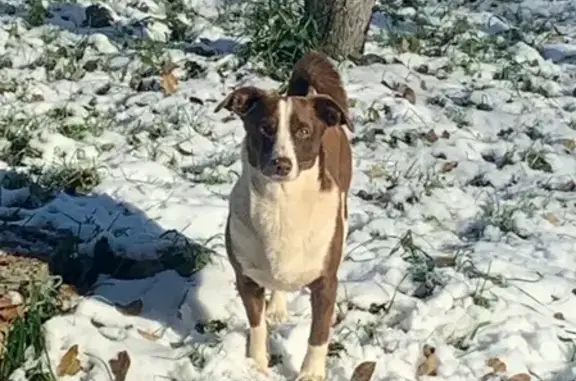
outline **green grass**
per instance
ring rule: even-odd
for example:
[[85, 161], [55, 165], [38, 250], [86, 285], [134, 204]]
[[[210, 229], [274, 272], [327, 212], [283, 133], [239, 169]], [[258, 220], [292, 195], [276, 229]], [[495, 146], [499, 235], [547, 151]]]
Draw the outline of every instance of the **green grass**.
[[[2, 360], [0, 364], [0, 380], [8, 380], [8, 378], [13, 372], [24, 364], [29, 357], [37, 358], [45, 354], [46, 350], [46, 345], [43, 327], [43, 323], [60, 312], [60, 308], [57, 291], [52, 285], [46, 285], [32, 284], [29, 288], [29, 294], [26, 301], [28, 308], [23, 317], [19, 317], [12, 323], [5, 340], [5, 346]], [[51, 373], [42, 367], [41, 362], [39, 362], [31, 369], [27, 371], [27, 376], [30, 381], [51, 381], [55, 379]]]
[[252, 60], [262, 64], [261, 74], [268, 75], [276, 80], [283, 81], [287, 80], [294, 64], [306, 51], [318, 49], [319, 45], [319, 34], [314, 21], [305, 11], [301, 1], [287, 0], [249, 0], [240, 34], [249, 38], [249, 42], [241, 49], [240, 54], [244, 60]]

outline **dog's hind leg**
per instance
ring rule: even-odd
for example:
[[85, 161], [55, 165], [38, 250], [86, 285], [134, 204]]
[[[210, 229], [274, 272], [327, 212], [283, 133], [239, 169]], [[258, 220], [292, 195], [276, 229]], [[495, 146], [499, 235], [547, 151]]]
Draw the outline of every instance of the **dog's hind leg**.
[[272, 325], [276, 325], [281, 324], [287, 321], [288, 315], [286, 299], [286, 294], [284, 291], [276, 290], [271, 290], [271, 296], [266, 308], [266, 313], [268, 322]]

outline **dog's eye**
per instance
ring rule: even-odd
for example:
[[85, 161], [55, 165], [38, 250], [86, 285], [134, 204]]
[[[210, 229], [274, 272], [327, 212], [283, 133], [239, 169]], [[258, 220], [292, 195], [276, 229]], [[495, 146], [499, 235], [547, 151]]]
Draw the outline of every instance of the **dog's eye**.
[[311, 132], [310, 128], [306, 127], [302, 127], [304, 128], [300, 128], [296, 133], [296, 137], [299, 139], [305, 139], [311, 136]]

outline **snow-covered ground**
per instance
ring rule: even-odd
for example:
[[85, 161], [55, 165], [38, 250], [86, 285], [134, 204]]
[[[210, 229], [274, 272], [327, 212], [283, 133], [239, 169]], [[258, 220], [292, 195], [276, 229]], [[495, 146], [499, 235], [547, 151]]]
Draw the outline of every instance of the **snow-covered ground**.
[[[436, 380], [477, 381], [490, 370], [486, 362], [495, 356], [507, 364], [505, 375], [528, 373], [533, 380], [576, 381], [576, 68], [576, 1], [483, 1], [463, 3], [443, 2], [423, 7], [412, 1], [388, 3], [374, 16], [364, 62], [342, 64], [340, 69], [353, 105], [355, 170], [350, 205], [350, 227], [347, 256], [339, 272], [338, 312], [333, 332], [327, 379], [347, 380], [360, 361], [376, 360], [373, 380], [414, 380], [424, 344], [434, 346], [440, 363]], [[281, 83], [253, 74], [230, 53], [236, 39], [226, 27], [232, 12], [224, 0], [193, 0], [186, 4], [198, 14], [167, 19], [168, 0], [105, 1], [108, 11], [92, 10], [94, 29], [85, 21], [88, 1], [49, 3], [0, 1], [0, 172], [3, 180], [0, 215], [10, 225], [74, 232], [81, 263], [93, 257], [91, 267], [115, 271], [111, 256], [148, 260], [145, 279], [133, 274], [100, 275], [94, 289], [71, 314], [51, 318], [45, 325], [50, 363], [54, 370], [70, 347], [77, 345], [82, 370], [61, 380], [112, 380], [109, 361], [125, 350], [131, 359], [126, 381], [195, 380], [264, 380], [245, 358], [247, 322], [222, 245], [228, 193], [239, 170], [238, 147], [244, 133], [240, 121], [223, 112], [213, 113], [214, 106], [234, 87], [246, 83], [276, 89]], [[271, 380], [293, 379], [304, 355], [310, 320], [309, 294], [306, 290], [289, 296], [290, 322], [271, 330]], [[62, 170], [100, 174], [90, 196], [62, 194], [46, 203], [27, 188], [16, 190], [10, 171], [34, 168], [47, 182]], [[178, 90], [167, 97], [160, 90], [158, 65], [165, 55], [177, 64]], [[174, 44], [164, 41], [182, 24], [197, 43]], [[437, 27], [426, 38], [398, 31], [417, 31], [423, 19]], [[198, 256], [210, 255], [210, 263], [192, 275]], [[127, 33], [143, 36], [140, 43], [125, 43]], [[403, 93], [406, 86], [415, 92], [415, 105]], [[26, 381], [24, 366], [11, 379]], [[128, 313], [111, 304], [131, 305]], [[24, 19], [39, 26], [27, 28]]]

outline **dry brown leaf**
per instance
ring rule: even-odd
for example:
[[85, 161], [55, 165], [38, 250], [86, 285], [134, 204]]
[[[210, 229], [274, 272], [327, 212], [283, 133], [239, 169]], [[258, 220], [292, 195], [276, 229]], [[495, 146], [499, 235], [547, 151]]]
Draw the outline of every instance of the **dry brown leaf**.
[[24, 306], [22, 305], [13, 305], [4, 308], [0, 308], [0, 321], [11, 322], [14, 320], [19, 317], [23, 317], [24, 313]]
[[438, 137], [436, 133], [433, 129], [431, 129], [427, 132], [422, 134], [422, 137], [427, 141], [431, 143], [433, 143], [438, 140]]
[[373, 361], [365, 361], [360, 364], [355, 368], [351, 377], [350, 381], [369, 381], [373, 374], [375, 369], [376, 363]]
[[126, 351], [122, 351], [117, 354], [116, 358], [108, 360], [111, 370], [111, 371], [114, 376], [114, 381], [125, 381], [127, 373], [129, 369], [131, 362], [129, 355]]
[[411, 104], [415, 105], [416, 101], [416, 97], [415, 93], [413, 89], [407, 86], [405, 86], [405, 88], [403, 92], [402, 93], [403, 98], [407, 99]]
[[76, 344], [69, 348], [60, 361], [57, 367], [56, 372], [57, 376], [60, 377], [67, 375], [71, 376], [75, 375], [80, 371], [81, 367], [80, 362], [77, 357], [78, 355], [78, 345]]
[[152, 332], [149, 332], [138, 328], [137, 331], [140, 335], [146, 339], [151, 341], [155, 341], [162, 337], [162, 336], [161, 332], [160, 334]]
[[177, 90], [178, 84], [178, 79], [174, 76], [173, 71], [177, 66], [169, 61], [164, 64], [160, 74], [161, 76], [161, 80], [160, 84], [162, 89], [163, 89], [164, 95], [169, 95], [173, 93]]
[[178, 85], [178, 81], [176, 77], [171, 73], [165, 73], [161, 74], [161, 86], [163, 90], [165, 95], [169, 95], [173, 93], [177, 90]]
[[448, 161], [443, 164], [440, 170], [441, 173], [446, 173], [451, 171], [458, 166], [458, 162], [456, 161]]
[[576, 139], [561, 139], [561, 142], [568, 151], [572, 151], [572, 150], [576, 149]]
[[4, 295], [0, 296], [0, 309], [10, 307], [14, 304], [13, 303], [12, 298], [7, 295]]
[[142, 312], [143, 308], [143, 302], [139, 299], [137, 299], [125, 305], [120, 304], [116, 303], [115, 305], [118, 310], [122, 313], [126, 315], [136, 316], [140, 314]]
[[524, 373], [518, 373], [516, 374], [515, 374], [509, 378], [508, 377], [508, 381], [531, 381], [531, 377], [528, 374]]
[[507, 368], [506, 364], [498, 358], [497, 357], [493, 357], [488, 359], [486, 363], [489, 367], [493, 369], [494, 373], [501, 373], [506, 372]]
[[542, 214], [542, 217], [555, 226], [558, 226], [560, 223], [559, 219], [552, 213], [551, 212], [547, 212]]
[[439, 257], [434, 257], [434, 262], [436, 266], [436, 267], [440, 268], [451, 267], [455, 267], [456, 265], [456, 257], [454, 256], [437, 256]]
[[431, 376], [436, 376], [438, 368], [439, 363], [439, 359], [437, 357], [435, 353], [435, 348], [428, 345], [424, 345], [423, 352], [424, 359], [418, 367], [417, 372], [417, 376], [424, 376], [422, 375]]

